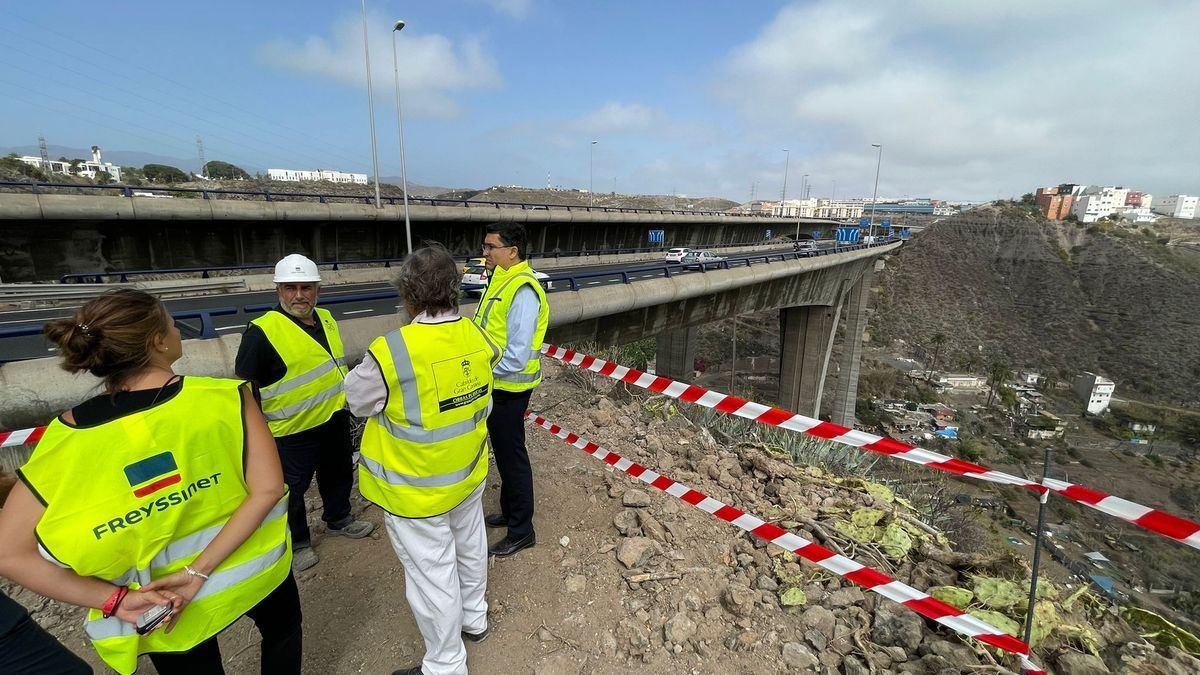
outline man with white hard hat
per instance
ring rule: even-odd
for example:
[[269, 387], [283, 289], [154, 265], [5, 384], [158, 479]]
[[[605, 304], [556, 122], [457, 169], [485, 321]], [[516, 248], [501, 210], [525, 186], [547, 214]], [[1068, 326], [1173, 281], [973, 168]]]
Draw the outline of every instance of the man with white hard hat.
[[374, 528], [373, 523], [353, 519], [349, 499], [353, 480], [352, 445], [343, 382], [346, 372], [345, 353], [336, 322], [327, 310], [316, 307], [321, 279], [316, 264], [301, 254], [289, 254], [276, 264], [274, 278], [280, 304], [249, 323], [235, 361], [235, 373], [259, 387], [263, 411], [277, 444], [290, 493], [288, 517], [294, 548], [293, 568], [298, 571], [312, 567], [320, 560], [312, 547], [304, 496], [315, 474], [328, 535], [365, 538]]

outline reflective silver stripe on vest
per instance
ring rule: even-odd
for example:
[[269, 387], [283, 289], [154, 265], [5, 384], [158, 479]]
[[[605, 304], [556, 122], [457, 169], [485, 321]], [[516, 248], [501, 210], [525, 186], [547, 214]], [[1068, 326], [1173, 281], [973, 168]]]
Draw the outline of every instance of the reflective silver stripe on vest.
[[[402, 390], [405, 383], [415, 383], [415, 373], [408, 348], [399, 329], [385, 333], [385, 343], [391, 356], [392, 363]], [[412, 426], [422, 426], [422, 416], [419, 398], [413, 390], [407, 395], [401, 395], [405, 418]], [[376, 417], [391, 431], [390, 424], [382, 410]], [[402, 438], [397, 432], [392, 435]]]
[[534, 284], [538, 283], [536, 277], [529, 273], [525, 272], [521, 272], [509, 278], [504, 284], [488, 301], [486, 306], [477, 307], [477, 314], [482, 307], [482, 314], [479, 314], [480, 321], [478, 325], [485, 328], [493, 305], [500, 300], [501, 295], [508, 285], [521, 278], [529, 278]]
[[[426, 444], [441, 442], [473, 432], [481, 421], [487, 418], [491, 410], [491, 402], [483, 409], [477, 411], [473, 417], [447, 426], [435, 429], [423, 429], [423, 417], [419, 399], [414, 389], [407, 394], [401, 396], [405, 418], [410, 426], [405, 426], [394, 423], [386, 414], [386, 410], [376, 414], [374, 418], [391, 436], [403, 441]], [[409, 351], [399, 330], [388, 332], [384, 337], [401, 389], [408, 383], [416, 383], [416, 378]]]
[[314, 395], [296, 404], [274, 411], [264, 411], [264, 417], [269, 421], [281, 420], [290, 417], [306, 410], [314, 408], [319, 404], [336, 397], [343, 391], [343, 383], [340, 381], [324, 391]]
[[418, 425], [410, 426], [398, 425], [388, 418], [384, 412], [377, 413], [374, 418], [391, 436], [402, 441], [425, 444], [440, 442], [468, 434], [476, 430], [478, 424], [486, 419], [490, 413], [492, 406], [490, 401], [484, 409], [477, 411], [473, 417], [447, 426], [435, 429], [426, 429]]
[[260, 389], [263, 402], [265, 403], [276, 397], [294, 390], [317, 380], [332, 370], [344, 365], [344, 359], [340, 359], [343, 363], [337, 363], [338, 360], [329, 360], [306, 372], [291, 379]]
[[535, 347], [531, 349], [529, 360], [540, 359], [541, 355], [540, 349]]
[[365, 456], [360, 456], [360, 463], [376, 478], [391, 485], [401, 485], [413, 487], [448, 487], [464, 481], [473, 473], [484, 454], [487, 446], [485, 440], [481, 445], [475, 457], [466, 467], [450, 473], [430, 476], [418, 476], [400, 473], [383, 467], [380, 463]]
[[[126, 585], [136, 582], [141, 585], [148, 584], [153, 579], [152, 571], [165, 568], [178, 561], [189, 559], [200, 554], [224, 527], [225, 523], [220, 523], [204, 530], [182, 537], [171, 542], [154, 556], [148, 568], [132, 568], [120, 577], [111, 581], [114, 585]], [[268, 522], [286, 516], [289, 499], [285, 496], [270, 510], [263, 520], [264, 524]]]
[[334, 362], [340, 367], [346, 367], [347, 361], [345, 357], [334, 358]]
[[498, 376], [496, 379], [503, 382], [517, 384], [533, 382], [540, 378], [540, 367], [537, 372], [531, 373], [517, 373], [509, 375]]
[[[282, 559], [287, 550], [288, 543], [284, 541], [274, 548], [257, 557], [235, 566], [213, 573], [190, 602], [194, 603], [214, 594], [227, 590], [250, 579], [266, 570]], [[136, 635], [135, 626], [115, 617], [85, 622], [85, 630], [91, 640], [95, 641], [112, 638]]]

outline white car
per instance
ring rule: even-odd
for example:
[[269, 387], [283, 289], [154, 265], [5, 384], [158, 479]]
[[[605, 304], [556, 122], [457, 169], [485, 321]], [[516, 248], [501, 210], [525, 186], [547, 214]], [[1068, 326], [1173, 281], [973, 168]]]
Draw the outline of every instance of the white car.
[[[461, 283], [463, 293], [467, 295], [481, 295], [488, 282], [489, 274], [484, 264], [470, 265], [463, 275]], [[544, 289], [548, 291], [553, 288], [552, 282], [548, 281], [549, 275], [538, 271], [534, 271], [535, 278], [539, 281]]]
[[686, 268], [694, 268], [699, 269], [703, 265], [710, 265], [722, 262], [727, 258], [719, 256], [709, 251], [692, 251], [684, 255], [680, 262]]
[[667, 251], [664, 260], [669, 263], [681, 263], [684, 256], [691, 252], [691, 248], [680, 247], [678, 248], [672, 248]]

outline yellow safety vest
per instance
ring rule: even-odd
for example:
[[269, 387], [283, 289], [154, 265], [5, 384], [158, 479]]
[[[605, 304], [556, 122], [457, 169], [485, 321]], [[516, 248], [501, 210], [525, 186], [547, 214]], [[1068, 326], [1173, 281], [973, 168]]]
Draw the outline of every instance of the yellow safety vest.
[[507, 316], [515, 295], [522, 286], [527, 285], [537, 293], [539, 304], [538, 318], [531, 346], [531, 351], [521, 372], [496, 378], [495, 389], [510, 392], [520, 392], [534, 389], [541, 382], [540, 349], [548, 326], [549, 310], [544, 291], [534, 275], [527, 261], [523, 261], [505, 270], [499, 267], [492, 270], [488, 285], [475, 311], [474, 322], [484, 329], [493, 342], [503, 348], [508, 342]]
[[389, 393], [384, 410], [368, 419], [362, 438], [359, 471], [359, 490], [364, 497], [394, 515], [409, 518], [422, 518], [445, 513], [460, 504], [485, 480], [488, 470], [486, 421], [491, 408], [492, 370], [501, 353], [480, 328], [464, 318], [442, 323], [412, 323], [375, 339], [368, 350], [379, 365]]
[[285, 364], [288, 371], [279, 381], [260, 390], [263, 413], [274, 436], [278, 437], [298, 433], [323, 424], [346, 405], [343, 383], [346, 372], [345, 352], [336, 322], [327, 310], [315, 307], [314, 315], [323, 330], [332, 354], [328, 352], [289, 317], [277, 311], [269, 311], [251, 322], [262, 330]]
[[[46, 508], [35, 531], [44, 552], [82, 577], [92, 577], [135, 588], [178, 571], [193, 561], [216, 536], [248, 494], [245, 478], [241, 381], [188, 376], [176, 396], [156, 406], [91, 427], [71, 427], [55, 419], [20, 474]], [[141, 637], [133, 625], [91, 609], [84, 628], [101, 658], [118, 673], [134, 673], [139, 653], [186, 651], [217, 634], [268, 595], [288, 576], [292, 557], [285, 494], [252, 535], [211, 573], [169, 634], [159, 630]]]

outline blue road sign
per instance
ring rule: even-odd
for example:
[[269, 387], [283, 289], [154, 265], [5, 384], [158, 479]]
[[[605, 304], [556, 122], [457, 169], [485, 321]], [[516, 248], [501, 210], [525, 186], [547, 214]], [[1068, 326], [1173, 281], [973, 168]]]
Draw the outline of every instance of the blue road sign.
[[822, 235], [822, 231], [818, 230], [814, 230], [811, 232], [811, 236], [815, 239], [819, 239]]
[[836, 241], [840, 244], [852, 244], [860, 241], [861, 235], [861, 230], [856, 227], [839, 227], [836, 231]]
[[870, 219], [865, 217], [859, 219], [859, 227], [864, 228], [868, 228], [870, 225]]
[[648, 241], [652, 244], [662, 244], [665, 240], [665, 230], [649, 230], [648, 235]]
[[773, 237], [773, 233], [771, 229], [766, 229], [764, 235], [764, 240], [769, 240]]

